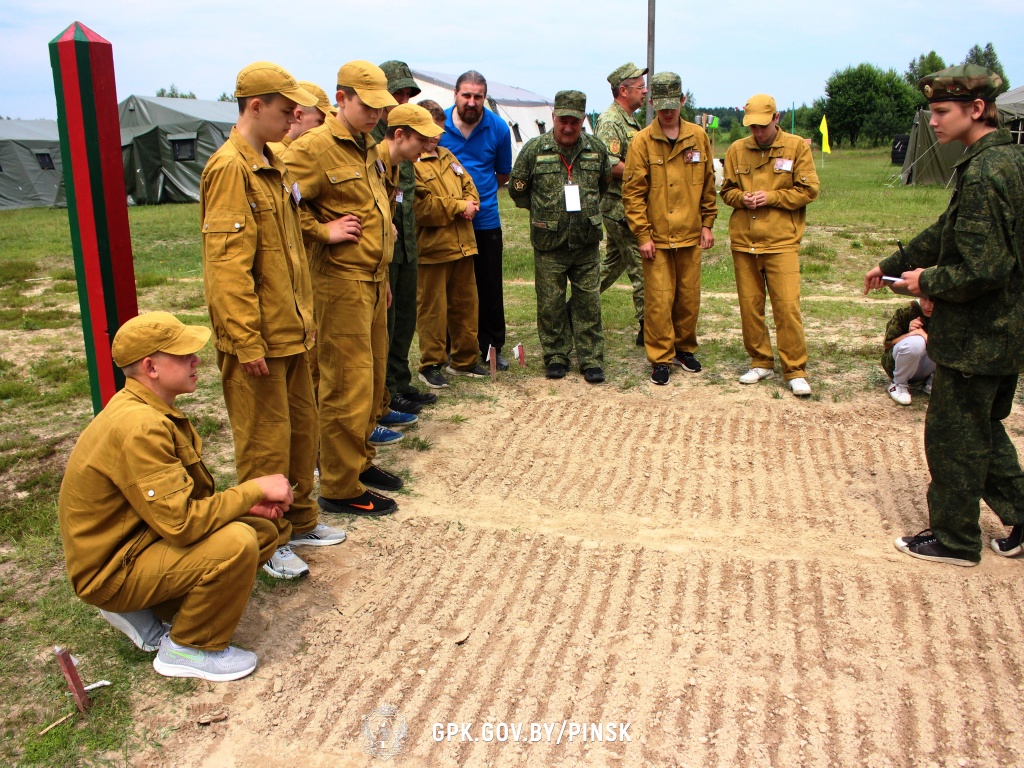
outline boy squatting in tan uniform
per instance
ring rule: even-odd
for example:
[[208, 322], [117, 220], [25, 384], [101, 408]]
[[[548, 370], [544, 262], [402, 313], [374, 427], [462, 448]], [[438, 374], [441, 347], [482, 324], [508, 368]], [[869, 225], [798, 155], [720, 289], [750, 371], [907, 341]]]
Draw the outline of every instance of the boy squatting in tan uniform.
[[[294, 498], [288, 479], [281, 475], [255, 478], [222, 492], [215, 492], [213, 477], [200, 457], [202, 441], [185, 415], [173, 404], [176, 397], [196, 390], [197, 353], [210, 340], [209, 328], [185, 325], [167, 312], [151, 312], [129, 320], [117, 331], [112, 346], [112, 359], [125, 372], [126, 384], [83, 431], [68, 461], [58, 501], [59, 519], [68, 576], [76, 594], [87, 603], [99, 607], [104, 618], [131, 638], [141, 650], [159, 651], [153, 665], [162, 675], [219, 681], [237, 679], [254, 671], [257, 661], [254, 654], [228, 645], [247, 604], [258, 566], [273, 556], [279, 536], [275, 523]], [[160, 620], [173, 622], [167, 635]]]
[[819, 183], [811, 153], [803, 139], [778, 129], [779, 114], [774, 99], [765, 93], [750, 97], [745, 107], [744, 125], [751, 128], [752, 136], [734, 142], [726, 152], [721, 196], [724, 202], [734, 208], [729, 225], [744, 343], [752, 368], [740, 378], [740, 383], [751, 384], [774, 375], [774, 360], [765, 319], [765, 294], [769, 293], [777, 331], [777, 344], [784, 377], [796, 396], [809, 396], [811, 391], [806, 379], [807, 353], [800, 310], [800, 273], [798, 253], [806, 218], [806, 205], [818, 197]]
[[[473, 258], [477, 249], [472, 220], [479, 208], [479, 195], [469, 174], [450, 151], [438, 146], [439, 136], [428, 142], [426, 149], [415, 164], [416, 189], [414, 206], [419, 256], [417, 320], [421, 358], [419, 371], [435, 370], [434, 377], [441, 376], [440, 369], [447, 361], [445, 346], [447, 331], [451, 339], [451, 366], [456, 369], [472, 369], [477, 365], [478, 301]], [[443, 132], [446, 114], [434, 101], [428, 105], [421, 102], [421, 106], [437, 108], [430, 113]]]
[[270, 62], [256, 62], [238, 74], [235, 96], [239, 99], [239, 118], [226, 143], [211, 156], [201, 177], [200, 194], [205, 292], [215, 339], [225, 401], [233, 432], [237, 475], [241, 482], [268, 472], [285, 474], [294, 485], [295, 503], [279, 522], [279, 549], [264, 569], [277, 578], [294, 578], [309, 573], [306, 564], [290, 551], [289, 544], [333, 545], [344, 540], [345, 534], [318, 523], [318, 511], [311, 497], [318, 441], [317, 415], [306, 351], [314, 346], [312, 289], [299, 226], [297, 188], [283, 163], [264, 144], [281, 139], [295, 121], [295, 99], [311, 107], [317, 98], [299, 87], [291, 75]]
[[[679, 75], [661, 72], [652, 77], [653, 104], [658, 118], [635, 136], [630, 146], [623, 178], [623, 201], [629, 226], [639, 242], [645, 282], [644, 339], [654, 384], [668, 384], [670, 362], [697, 373], [702, 369], [693, 354], [697, 349], [696, 331], [700, 302], [701, 249], [713, 247], [714, 239], [711, 230], [717, 215], [716, 195], [710, 143], [705, 130], [680, 119], [679, 111], [684, 101]], [[670, 133], [677, 133], [673, 143]]]
[[[392, 195], [395, 173], [389, 166], [406, 157], [382, 157], [370, 134], [386, 106], [396, 106], [391, 115], [401, 116], [414, 107], [405, 104], [401, 111], [388, 91], [386, 75], [368, 61], [353, 61], [341, 67], [338, 74], [338, 117], [296, 139], [285, 152], [285, 161], [297, 181], [308, 215], [302, 215], [302, 225], [309, 239], [316, 243], [310, 261], [318, 328], [320, 381], [319, 388], [321, 491], [319, 506], [328, 511], [367, 515], [387, 514], [398, 507], [392, 498], [367, 490], [366, 485], [390, 487], [401, 480], [372, 465], [377, 451], [368, 441], [381, 414], [388, 347], [386, 316], [388, 296], [387, 267], [393, 252]], [[416, 158], [426, 142], [426, 136], [406, 129], [391, 147]], [[345, 236], [332, 243], [327, 222], [343, 219], [352, 223]]]

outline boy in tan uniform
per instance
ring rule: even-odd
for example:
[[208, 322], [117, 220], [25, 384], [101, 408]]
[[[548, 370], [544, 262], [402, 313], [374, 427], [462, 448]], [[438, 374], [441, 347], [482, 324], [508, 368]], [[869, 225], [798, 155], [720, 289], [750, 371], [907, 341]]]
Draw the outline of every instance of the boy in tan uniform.
[[697, 348], [696, 329], [700, 303], [701, 250], [714, 246], [712, 227], [718, 214], [710, 142], [704, 130], [679, 118], [684, 99], [679, 75], [666, 71], [652, 76], [653, 105], [658, 119], [637, 134], [630, 147], [623, 176], [623, 201], [629, 226], [638, 241], [644, 272], [644, 343], [652, 367], [651, 382], [662, 386], [668, 383], [671, 363], [696, 373], [702, 369], [694, 354]]
[[[210, 340], [209, 328], [185, 325], [167, 312], [150, 312], [129, 320], [118, 331], [112, 343], [112, 358], [125, 374], [126, 384], [84, 430], [68, 460], [59, 496], [59, 519], [68, 576], [78, 597], [100, 608], [104, 618], [131, 638], [141, 650], [158, 651], [153, 667], [163, 675], [221, 681], [241, 678], [255, 670], [257, 659], [253, 653], [229, 646], [229, 641], [244, 612], [259, 564], [268, 561], [278, 544], [277, 521], [293, 501], [291, 485], [283, 475], [257, 477], [222, 492], [215, 492], [213, 478], [200, 457], [202, 442], [186, 416], [174, 404], [176, 396], [196, 391], [198, 352]], [[173, 622], [167, 634], [161, 621]]]
[[236, 84], [239, 118], [226, 143], [210, 157], [201, 178], [200, 194], [205, 292], [214, 333], [226, 405], [233, 432], [237, 475], [240, 482], [270, 471], [287, 475], [295, 490], [295, 503], [279, 522], [279, 549], [263, 568], [277, 578], [295, 578], [308, 573], [308, 567], [291, 549], [292, 545], [333, 545], [344, 541], [345, 533], [318, 523], [319, 513], [311, 497], [318, 439], [317, 415], [307, 354], [315, 339], [311, 286], [298, 216], [298, 189], [282, 163], [265, 144], [280, 140], [294, 122], [297, 102], [310, 107], [317, 101], [284, 70], [268, 62], [257, 62], [240, 71]]
[[298, 81], [298, 86], [316, 98], [316, 105], [312, 107], [297, 105], [295, 109], [295, 121], [290, 127], [288, 132], [280, 142], [268, 142], [268, 146], [275, 155], [279, 157], [286, 147], [294, 140], [310, 129], [318, 127], [337, 114], [337, 109], [331, 104], [325, 91], [317, 85], [309, 81]]
[[415, 164], [416, 188], [414, 208], [416, 218], [419, 261], [417, 305], [417, 323], [421, 356], [419, 377], [431, 388], [443, 388], [448, 384], [441, 370], [447, 359], [445, 347], [447, 333], [451, 340], [450, 367], [457, 372], [479, 368], [477, 349], [478, 317], [478, 300], [473, 259], [469, 258], [478, 252], [472, 222], [479, 209], [479, 196], [472, 179], [450, 151], [437, 146], [446, 121], [445, 113], [437, 103], [429, 100], [420, 103], [430, 113], [438, 127], [438, 136], [432, 137], [423, 153]]
[[[398, 105], [387, 89], [387, 78], [381, 69], [369, 62], [358, 60], [342, 66], [338, 74], [338, 116], [294, 141], [284, 155], [305, 202], [304, 232], [316, 244], [310, 262], [318, 327], [320, 381], [319, 385], [321, 493], [318, 503], [326, 511], [365, 515], [383, 515], [398, 509], [393, 499], [367, 489], [367, 485], [391, 490], [401, 488], [401, 480], [373, 465], [376, 449], [368, 442], [381, 412], [388, 347], [386, 313], [389, 294], [386, 271], [393, 254], [394, 230], [392, 222], [393, 172], [370, 136], [385, 107]], [[398, 144], [413, 157], [418, 155], [426, 139], [403, 131]], [[343, 235], [333, 242], [330, 221], [343, 222]]]

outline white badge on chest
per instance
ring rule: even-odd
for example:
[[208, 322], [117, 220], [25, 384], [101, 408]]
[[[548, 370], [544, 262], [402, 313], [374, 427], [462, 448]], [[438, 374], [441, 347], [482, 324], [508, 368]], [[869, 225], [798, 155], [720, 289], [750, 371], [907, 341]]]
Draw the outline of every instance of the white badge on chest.
[[581, 210], [580, 190], [578, 185], [570, 184], [564, 185], [565, 202], [566, 212], [577, 212]]

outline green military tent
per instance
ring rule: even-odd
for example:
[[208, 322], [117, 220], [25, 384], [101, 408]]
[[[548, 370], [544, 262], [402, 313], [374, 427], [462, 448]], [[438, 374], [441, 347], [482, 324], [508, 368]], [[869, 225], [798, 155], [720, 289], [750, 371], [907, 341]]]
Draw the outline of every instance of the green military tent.
[[237, 119], [237, 105], [232, 102], [207, 101], [191, 99], [132, 96], [118, 104], [126, 187], [129, 204], [154, 204], [198, 201], [200, 176], [210, 155], [224, 143]]
[[[903, 184], [939, 184], [948, 185], [952, 180], [954, 172], [953, 165], [963, 154], [966, 148], [959, 141], [943, 145], [938, 143], [934, 131], [928, 124], [932, 113], [926, 109], [920, 109], [915, 116], [901, 176]], [[1002, 121], [1009, 128], [1016, 144], [1024, 144], [1024, 87], [1018, 87], [999, 96], [996, 102]]]
[[0, 210], [61, 205], [65, 203], [59, 134], [56, 121], [48, 120], [0, 120]]

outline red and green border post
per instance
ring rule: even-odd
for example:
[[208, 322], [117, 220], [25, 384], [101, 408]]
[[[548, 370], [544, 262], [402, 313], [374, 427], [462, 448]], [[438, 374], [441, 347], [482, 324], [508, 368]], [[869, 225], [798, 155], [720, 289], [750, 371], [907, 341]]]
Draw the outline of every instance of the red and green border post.
[[98, 413], [124, 383], [123, 373], [113, 364], [110, 349], [113, 336], [122, 324], [138, 314], [138, 308], [128, 216], [111, 43], [77, 21], [49, 43], [51, 66], [53, 71], [63, 169], [81, 314], [94, 411]]

